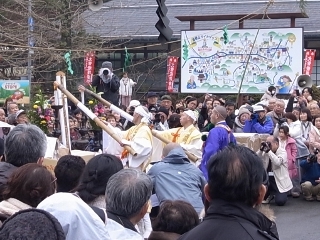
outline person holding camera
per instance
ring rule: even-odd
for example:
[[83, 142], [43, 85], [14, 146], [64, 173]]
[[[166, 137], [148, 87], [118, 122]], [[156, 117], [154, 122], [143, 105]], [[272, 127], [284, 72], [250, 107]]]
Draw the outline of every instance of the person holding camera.
[[161, 131], [168, 130], [169, 128], [169, 126], [167, 120], [169, 116], [169, 110], [164, 107], [160, 107], [158, 111], [155, 115], [154, 120], [153, 119], [155, 129]]
[[108, 61], [102, 62], [102, 66], [99, 72], [99, 74], [93, 77], [91, 86], [96, 87], [96, 91], [97, 93], [102, 92], [104, 93], [100, 96], [111, 103], [116, 106], [120, 105], [119, 104], [119, 94], [120, 82], [118, 76], [116, 76], [113, 72], [112, 63]]
[[257, 154], [262, 160], [269, 177], [269, 186], [267, 191], [266, 198], [263, 203], [270, 203], [274, 198], [276, 203], [279, 207], [285, 205], [287, 198], [287, 192], [291, 190], [293, 186], [289, 175], [287, 154], [285, 149], [280, 147], [278, 138], [273, 136], [269, 136], [266, 140], [266, 142], [262, 142], [260, 148], [257, 152]]
[[313, 201], [315, 196], [317, 201], [320, 201], [320, 156], [319, 151], [317, 148], [313, 155], [311, 155], [306, 159], [308, 160], [303, 160], [300, 164], [301, 167], [304, 171], [302, 176], [301, 185], [302, 190], [305, 200], [309, 201]]
[[244, 133], [249, 133], [268, 134], [272, 134], [274, 126], [271, 118], [267, 116], [266, 117], [266, 112], [264, 108], [262, 106], [258, 105], [254, 105], [253, 108], [253, 113], [250, 120], [246, 120], [245, 123], [243, 130]]
[[288, 156], [289, 171], [291, 180], [293, 184], [293, 188], [291, 192], [292, 197], [299, 197], [301, 192], [300, 181], [301, 180], [300, 175], [299, 162], [306, 159], [310, 153], [307, 146], [304, 143], [302, 138], [301, 123], [293, 113], [287, 113], [283, 116], [286, 118], [281, 118], [275, 127], [273, 135], [276, 137], [280, 136], [279, 132], [282, 127], [287, 126], [289, 129], [290, 138], [294, 138], [297, 150], [296, 157], [292, 162]]

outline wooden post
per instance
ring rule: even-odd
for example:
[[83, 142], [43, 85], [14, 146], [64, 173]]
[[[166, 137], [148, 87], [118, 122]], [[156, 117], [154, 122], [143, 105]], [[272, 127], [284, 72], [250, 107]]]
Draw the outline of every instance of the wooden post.
[[194, 20], [190, 20], [190, 30], [195, 30], [195, 21]]

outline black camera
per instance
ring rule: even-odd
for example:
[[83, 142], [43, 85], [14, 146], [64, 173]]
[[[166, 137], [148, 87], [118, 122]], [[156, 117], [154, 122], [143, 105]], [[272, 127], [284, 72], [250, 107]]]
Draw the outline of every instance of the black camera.
[[103, 75], [109, 75], [110, 72], [109, 69], [105, 69], [104, 71], [103, 69]]
[[278, 125], [280, 126], [284, 123], [288, 121], [287, 120], [286, 118], [280, 118], [278, 121]]
[[308, 158], [308, 161], [313, 163], [317, 162], [317, 154], [319, 153], [319, 149], [316, 149], [313, 154], [310, 154]]
[[269, 142], [262, 142], [260, 146], [260, 150], [265, 152], [269, 152], [271, 149], [271, 143]]
[[258, 117], [260, 116], [256, 113], [252, 113], [254, 114], [251, 114], [251, 118], [252, 120], [260, 118]]
[[154, 118], [153, 122], [156, 123], [160, 123], [161, 121], [161, 115], [158, 113], [156, 113], [154, 117]]
[[135, 109], [135, 107], [134, 106], [130, 106], [130, 109], [129, 107], [128, 113], [132, 116], [133, 116]]

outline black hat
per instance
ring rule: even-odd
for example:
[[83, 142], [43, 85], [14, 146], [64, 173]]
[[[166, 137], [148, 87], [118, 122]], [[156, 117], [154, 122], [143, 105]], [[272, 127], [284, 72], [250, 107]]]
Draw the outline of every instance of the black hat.
[[160, 107], [158, 111], [159, 112], [161, 112], [167, 115], [168, 118], [169, 115], [169, 110], [168, 109], [164, 107]]
[[52, 215], [44, 210], [31, 208], [33, 209], [22, 210], [16, 213], [6, 220], [3, 224], [0, 229], [0, 239], [14, 240], [15, 239], [26, 239], [49, 240], [62, 240], [66, 239], [64, 232], [61, 225], [57, 219]]
[[148, 109], [150, 113], [151, 112], [152, 114], [152, 112], [156, 112], [157, 114], [158, 110], [157, 106], [153, 105], [151, 105], [151, 107], [150, 105]]
[[147, 97], [148, 98], [154, 97], [158, 97], [158, 95], [154, 92], [148, 92]]

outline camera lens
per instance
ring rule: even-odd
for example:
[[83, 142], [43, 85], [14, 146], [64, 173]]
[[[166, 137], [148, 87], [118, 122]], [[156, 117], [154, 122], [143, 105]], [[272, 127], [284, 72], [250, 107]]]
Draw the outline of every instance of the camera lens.
[[103, 71], [104, 76], [105, 75], [108, 75], [109, 73], [109, 69], [108, 71], [107, 69]]

